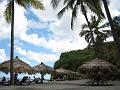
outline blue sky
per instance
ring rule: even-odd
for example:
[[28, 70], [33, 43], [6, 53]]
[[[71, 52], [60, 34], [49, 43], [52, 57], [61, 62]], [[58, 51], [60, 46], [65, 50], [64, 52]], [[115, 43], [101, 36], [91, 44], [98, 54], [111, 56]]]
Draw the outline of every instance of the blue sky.
[[[53, 9], [50, 4], [50, 0], [43, 0], [43, 5], [44, 3], [45, 10], [41, 11], [40, 10], [36, 10], [33, 8], [28, 9], [27, 11], [17, 5], [15, 5], [15, 40], [14, 57], [17, 56], [22, 60], [28, 63], [32, 66], [34, 66], [41, 63], [42, 62], [50, 66], [53, 66], [55, 61], [59, 59], [61, 53], [66, 51], [82, 49], [86, 47], [87, 45], [86, 40], [85, 42], [84, 38], [79, 37], [80, 27], [81, 29], [81, 24], [85, 23], [85, 21], [84, 17], [80, 12], [78, 15], [79, 18], [77, 18], [75, 23], [74, 30], [73, 32], [70, 28], [70, 25], [71, 11], [68, 10], [63, 16], [61, 19], [59, 19], [57, 18], [57, 14], [60, 9], [63, 6], [61, 5], [57, 8], [59, 9], [53, 10]], [[4, 2], [0, 4], [0, 29], [0, 62], [2, 62], [6, 60], [9, 60], [10, 52], [10, 25], [6, 23], [6, 22], [3, 16], [3, 13], [5, 9], [6, 2], [4, 0]], [[111, 14], [112, 16], [119, 15], [120, 13], [120, 6], [118, 2], [118, 0], [109, 0], [111, 1], [110, 6]]]

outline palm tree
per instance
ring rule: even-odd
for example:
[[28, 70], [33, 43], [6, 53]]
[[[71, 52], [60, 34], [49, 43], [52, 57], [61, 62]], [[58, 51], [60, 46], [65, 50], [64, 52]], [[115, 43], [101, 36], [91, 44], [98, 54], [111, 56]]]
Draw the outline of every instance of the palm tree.
[[118, 58], [120, 59], [120, 48], [119, 44], [120, 40], [119, 42], [119, 37], [116, 31], [117, 30], [114, 24], [113, 25], [113, 21], [109, 10], [107, 2], [109, 0], [105, 1], [107, 0], [101, 0], [103, 3], [106, 13], [108, 19], [111, 29], [114, 40], [117, 50], [118, 54]]
[[[77, 17], [78, 10], [80, 9], [84, 16], [85, 15], [86, 17], [87, 13], [87, 9], [89, 9], [100, 17], [104, 17], [104, 15], [101, 8], [101, 4], [100, 0], [64, 0], [63, 2], [64, 6], [62, 10], [58, 13], [58, 18], [61, 18], [65, 11], [69, 9], [73, 10], [72, 11], [71, 24], [71, 29], [73, 29], [73, 23], [74, 21]], [[51, 0], [51, 3], [54, 9], [56, 9], [57, 8], [59, 4], [62, 0]], [[85, 7], [86, 6], [88, 7]]]
[[[120, 15], [118, 16], [113, 17], [113, 24], [115, 25], [116, 28], [116, 33], [118, 34], [119, 43], [120, 43]], [[119, 45], [120, 45], [120, 44]]]
[[13, 72], [14, 74], [13, 66], [14, 68], [13, 64], [14, 52], [14, 11], [15, 7], [14, 9], [14, 3], [15, 3], [25, 8], [26, 9], [31, 6], [35, 8], [35, 9], [39, 9], [43, 10], [44, 8], [42, 2], [38, 0], [5, 0], [7, 1], [7, 5], [6, 9], [4, 13], [4, 16], [7, 22], [11, 24], [11, 41], [10, 56], [10, 78], [11, 84], [14, 84], [14, 77]]
[[[111, 31], [109, 30], [101, 30], [109, 26], [109, 24], [107, 23], [100, 25], [102, 21], [101, 17], [100, 19], [99, 17], [97, 20], [95, 16], [91, 16], [91, 19], [89, 25], [90, 23], [91, 31], [89, 29], [88, 23], [87, 25], [86, 23], [82, 25], [82, 29], [80, 33], [81, 38], [82, 37], [85, 36], [85, 40], [89, 43], [88, 46], [92, 45], [90, 44], [95, 44], [95, 45], [97, 52], [101, 49], [99, 49], [100, 47], [100, 45], [101, 47], [103, 43], [106, 39], [107, 38], [111, 35]], [[93, 43], [91, 34], [91, 32], [94, 38], [95, 42], [96, 43]], [[98, 58], [98, 53], [96, 53], [96, 54]]]
[[[77, 13], [79, 9], [80, 9], [83, 15], [84, 15], [88, 25], [91, 32], [90, 31], [91, 35], [93, 44], [94, 43], [95, 43], [94, 38], [92, 34], [92, 31], [90, 27], [87, 15], [87, 9], [89, 9], [96, 14], [97, 14], [97, 16], [101, 18], [105, 16], [104, 15], [102, 12], [100, 0], [64, 0], [63, 3], [65, 6], [58, 14], [58, 18], [61, 18], [64, 13], [67, 9], [71, 9], [72, 10], [71, 25], [71, 29], [73, 29], [73, 23], [77, 16]], [[53, 8], [57, 8], [58, 4], [59, 6], [60, 0], [51, 0], [51, 1]], [[95, 53], [96, 51], [95, 46], [94, 45], [96, 44], [92, 45], [94, 46]], [[88, 7], [85, 7], [86, 6]]]

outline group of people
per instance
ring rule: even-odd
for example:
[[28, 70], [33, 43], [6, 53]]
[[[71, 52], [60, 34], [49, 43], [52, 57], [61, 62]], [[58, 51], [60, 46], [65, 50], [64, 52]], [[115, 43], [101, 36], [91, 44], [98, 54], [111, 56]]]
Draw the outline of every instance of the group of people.
[[[32, 80], [31, 77], [25, 76], [24, 76], [21, 81], [20, 79], [19, 81], [18, 76], [18, 74], [16, 72], [14, 75], [14, 84], [17, 85], [21, 83], [29, 82], [30, 83], [34, 82], [35, 83], [42, 83], [44, 82], [40, 79], [42, 78], [36, 78], [34, 75]], [[3, 76], [2, 81], [1, 79], [0, 84], [4, 85], [5, 82], [10, 82], [9, 83], [11, 82], [6, 80], [6, 77]], [[23, 80], [23, 79], [24, 79], [25, 80]]]
[[[5, 76], [3, 76], [1, 81], [0, 82], [1, 85], [5, 85], [6, 83], [10, 83], [9, 79], [8, 81], [7, 81]], [[19, 83], [18, 74], [16, 72], [14, 75], [14, 81], [16, 85], [18, 81]]]

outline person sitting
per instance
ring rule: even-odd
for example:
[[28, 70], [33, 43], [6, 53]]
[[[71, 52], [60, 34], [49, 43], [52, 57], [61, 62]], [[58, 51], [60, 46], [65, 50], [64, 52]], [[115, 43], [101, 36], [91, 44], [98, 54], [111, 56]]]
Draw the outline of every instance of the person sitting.
[[2, 82], [6, 81], [6, 79], [3, 75], [3, 79], [0, 81], [4, 81]]
[[32, 82], [28, 81], [28, 76], [24, 76], [20, 82], [20, 86], [21, 85], [25, 84], [30, 85], [30, 83]]
[[6, 83], [6, 79], [3, 75], [3, 77], [0, 83], [2, 85], [4, 85], [5, 81]]
[[16, 86], [19, 82], [18, 75], [16, 72], [14, 75], [14, 80]]
[[35, 82], [37, 85], [39, 83], [41, 79], [39, 78], [35, 78], [35, 76], [32, 78], [34, 78], [32, 82]]

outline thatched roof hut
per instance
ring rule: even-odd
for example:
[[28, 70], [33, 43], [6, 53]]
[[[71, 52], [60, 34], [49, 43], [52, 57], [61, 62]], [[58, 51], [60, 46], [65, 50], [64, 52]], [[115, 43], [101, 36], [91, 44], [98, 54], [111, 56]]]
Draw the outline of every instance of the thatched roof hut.
[[[34, 73], [35, 71], [30, 65], [23, 61], [18, 58], [18, 56], [16, 56], [16, 58], [14, 60], [14, 72], [17, 73], [26, 73], [26, 72], [30, 74]], [[2, 71], [6, 73], [10, 72], [10, 60], [6, 61], [0, 64], [0, 71]]]
[[56, 74], [60, 74], [67, 75], [74, 74], [74, 72], [70, 70], [67, 70], [61, 67], [62, 68], [56, 69]]
[[55, 73], [55, 69], [49, 66], [48, 66], [41, 62], [41, 64], [35, 66], [32, 68], [38, 72], [42, 73], [46, 73], [50, 74], [51, 73]]
[[84, 64], [78, 68], [78, 71], [83, 73], [96, 72], [100, 72], [98, 71], [105, 73], [111, 73], [115, 71], [116, 69], [117, 71], [117, 67], [110, 63], [104, 60], [102, 60], [97, 58], [93, 60], [91, 60], [89, 61]]

